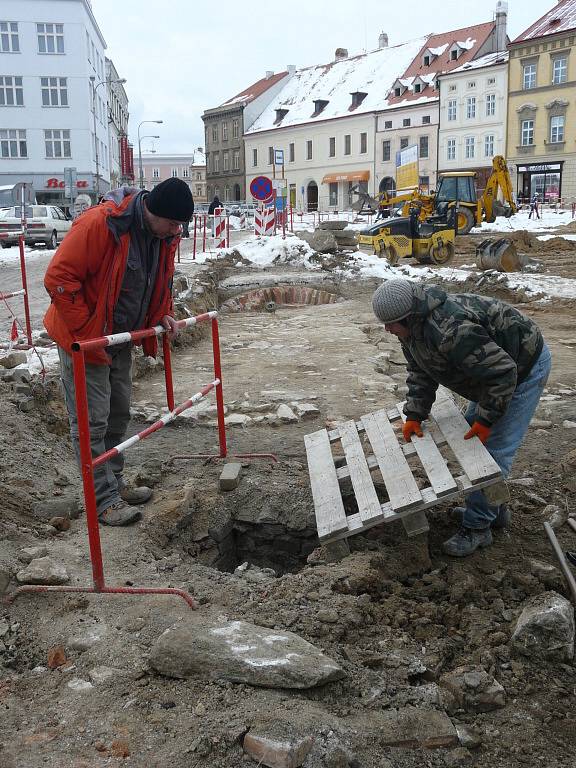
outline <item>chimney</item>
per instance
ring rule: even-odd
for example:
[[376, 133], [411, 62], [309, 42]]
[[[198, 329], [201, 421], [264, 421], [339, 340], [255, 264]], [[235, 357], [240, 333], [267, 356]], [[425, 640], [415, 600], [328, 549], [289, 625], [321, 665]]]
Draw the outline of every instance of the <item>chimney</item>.
[[507, 20], [508, 4], [507, 0], [497, 0], [496, 6], [495, 25], [495, 40], [496, 52], [501, 52], [506, 51], [507, 45]]
[[344, 48], [337, 48], [335, 52], [335, 61], [343, 60], [348, 58], [348, 50]]
[[389, 43], [388, 39], [388, 35], [384, 32], [381, 32], [378, 39], [378, 46], [379, 48], [383, 48], [388, 47]]
[[296, 70], [296, 66], [294, 65], [287, 65], [287, 71], [290, 76], [294, 75]]
[[266, 71], [265, 78], [266, 80], [271, 79], [274, 75], [274, 71]]

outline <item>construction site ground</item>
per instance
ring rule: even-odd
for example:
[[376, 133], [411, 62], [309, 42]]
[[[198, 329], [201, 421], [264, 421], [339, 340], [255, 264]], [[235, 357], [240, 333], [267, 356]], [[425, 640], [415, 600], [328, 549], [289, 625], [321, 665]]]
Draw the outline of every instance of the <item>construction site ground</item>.
[[[290, 546], [290, 536], [313, 528], [313, 511], [303, 435], [403, 400], [404, 369], [399, 345], [373, 318], [370, 298], [379, 281], [344, 276], [333, 257], [309, 285], [336, 294], [338, 301], [223, 314], [219, 322], [230, 453], [275, 453], [279, 461], [245, 460], [239, 488], [225, 493], [217, 487], [222, 462], [189, 458], [194, 453], [218, 453], [214, 410], [202, 407], [129, 450], [126, 475], [154, 486], [154, 496], [133, 528], [100, 528], [107, 584], [183, 588], [201, 603], [195, 613], [178, 597], [65, 594], [22, 595], [12, 605], [0, 604], [0, 767], [5, 768], [97, 768], [110, 765], [233, 768], [257, 764], [241, 748], [245, 733], [263, 731], [315, 738], [305, 768], [410, 768], [452, 766], [573, 768], [576, 745], [576, 667], [571, 663], [524, 658], [511, 650], [510, 637], [523, 606], [530, 597], [552, 589], [568, 597], [556, 564], [543, 528], [546, 505], [556, 504], [565, 515], [574, 510], [576, 463], [568, 457], [576, 434], [576, 300], [520, 296], [501, 282], [440, 283], [449, 291], [474, 290], [512, 302], [539, 324], [553, 355], [553, 367], [547, 390], [516, 462], [510, 484], [512, 525], [494, 534], [494, 545], [462, 561], [443, 556], [440, 546], [456, 529], [446, 504], [429, 513], [430, 533], [408, 540], [400, 523], [377, 527], [350, 540], [352, 555], [331, 563], [312, 537], [308, 549]], [[0, 567], [12, 574], [23, 568], [22, 549], [41, 546], [68, 570], [71, 585], [90, 585], [91, 571], [81, 493], [55, 370], [44, 381], [33, 379], [34, 407], [21, 411], [21, 397], [10, 383], [0, 382]], [[149, 666], [150, 649], [166, 629], [183, 620], [209, 624], [226, 618], [294, 632], [324, 651], [346, 674], [341, 680], [314, 689], [292, 690], [231, 683], [200, 673], [182, 680], [161, 676]], [[260, 270], [228, 257], [197, 267], [188, 260], [181, 268], [188, 291], [188, 311], [199, 312], [224, 298], [218, 288], [229, 277], [266, 274], [286, 286], [292, 270], [284, 264]], [[182, 402], [212, 378], [212, 352], [208, 328], [177, 343], [173, 358], [176, 402]], [[443, 694], [442, 676], [462, 666], [483, 670], [504, 687], [505, 699], [492, 708], [453, 706]], [[131, 434], [144, 428], [165, 406], [163, 371], [140, 362], [134, 390]], [[563, 239], [557, 244], [514, 233], [542, 272], [576, 281], [576, 243]], [[209, 530], [221, 513], [238, 523], [237, 539], [224, 558]], [[449, 718], [460, 736], [434, 748], [425, 724], [434, 722], [434, 712]], [[471, 263], [480, 234], [457, 239], [456, 267]], [[258, 537], [258, 525], [286, 528], [285, 547], [275, 555], [274, 535]], [[391, 746], [390, 716], [414, 724], [397, 746]], [[296, 413], [300, 404], [314, 405], [307, 418], [287, 422], [277, 411], [284, 404]], [[557, 533], [564, 549], [576, 549], [576, 535], [565, 525]], [[59, 531], [48, 522], [55, 517], [71, 517], [69, 530]], [[246, 560], [250, 568], [233, 573]]]

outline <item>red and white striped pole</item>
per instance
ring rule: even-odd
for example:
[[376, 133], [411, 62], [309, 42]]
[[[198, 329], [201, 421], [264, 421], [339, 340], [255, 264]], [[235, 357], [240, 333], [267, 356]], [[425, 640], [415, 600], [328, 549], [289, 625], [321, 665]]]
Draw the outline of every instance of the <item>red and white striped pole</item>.
[[193, 245], [193, 259], [194, 261], [196, 257], [197, 235], [197, 215], [194, 215], [194, 224]]

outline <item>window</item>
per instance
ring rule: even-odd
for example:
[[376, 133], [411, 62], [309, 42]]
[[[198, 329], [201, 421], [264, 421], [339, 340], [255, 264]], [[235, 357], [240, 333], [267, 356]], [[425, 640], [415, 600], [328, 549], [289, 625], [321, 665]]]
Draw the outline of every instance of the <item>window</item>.
[[252, 154], [253, 152], [253, 167], [256, 167], [258, 164], [258, 151], [257, 149], [253, 149]]
[[475, 137], [466, 137], [465, 142], [465, 155], [466, 159], [470, 159], [474, 158], [475, 154]]
[[550, 122], [550, 143], [559, 143], [564, 141], [564, 116], [562, 115], [560, 116], [555, 116], [551, 117]]
[[212, 129], [212, 140], [214, 143], [218, 142], [218, 124], [213, 124]]
[[222, 124], [222, 141], [227, 141], [228, 139], [228, 124], [225, 120]]
[[494, 116], [495, 114], [496, 98], [496, 94], [488, 94], [486, 97], [486, 116]]
[[239, 150], [235, 150], [233, 154], [233, 170], [239, 170], [240, 168], [240, 154]]
[[336, 141], [335, 137], [330, 137], [329, 140], [329, 157], [335, 157], [336, 151]]
[[423, 66], [427, 67], [429, 66], [431, 62], [431, 58], [429, 54], [425, 54], [423, 58]]
[[456, 139], [452, 138], [447, 140], [447, 160], [455, 160], [456, 156]]
[[239, 138], [239, 123], [238, 119], [234, 119], [232, 122], [232, 138], [235, 139]]
[[225, 172], [229, 171], [229, 152], [223, 152], [223, 172]]
[[429, 136], [421, 136], [419, 139], [419, 154], [420, 158], [429, 158]]
[[200, 185], [196, 185], [196, 194], [197, 196], [201, 196], [202, 194], [202, 186]]
[[338, 204], [338, 183], [332, 183], [332, 181], [329, 185], [329, 205], [335, 208]]
[[431, 120], [431, 117], [428, 115], [426, 115], [422, 117], [422, 124], [430, 124]]
[[67, 78], [57, 77], [41, 77], [41, 83], [42, 105], [49, 107], [68, 107], [67, 82]]
[[390, 120], [386, 120], [384, 124], [384, 128], [387, 129], [392, 129], [392, 121]]
[[367, 133], [361, 133], [360, 136], [360, 153], [366, 153], [367, 151]]
[[26, 131], [18, 129], [0, 129], [0, 158], [27, 158], [27, 152]]
[[171, 171], [171, 176], [174, 178], [178, 178], [178, 169], [176, 168], [172, 168]]
[[402, 137], [400, 140], [400, 149], [404, 149], [404, 148], [408, 147], [409, 139], [408, 137]]
[[521, 123], [521, 146], [528, 146], [534, 144], [534, 120], [523, 120]]
[[537, 87], [536, 86], [536, 63], [532, 63], [524, 65], [523, 70], [523, 89], [525, 90]]
[[487, 86], [494, 85], [496, 81], [497, 80], [493, 77], [487, 79]]
[[225, 186], [224, 189], [224, 200], [226, 201], [230, 199], [230, 190], [229, 186]]
[[493, 157], [494, 153], [494, 135], [490, 134], [485, 137], [484, 146], [484, 153], [485, 157]]
[[475, 88], [476, 86], [476, 82], [474, 81], [470, 81], [467, 83], [467, 87], [470, 88]]
[[382, 143], [382, 160], [385, 162], [390, 161], [391, 157], [391, 140], [384, 140]]
[[158, 168], [153, 168], [152, 171], [152, 178], [157, 180], [158, 179], [160, 178], [160, 169]]
[[457, 101], [454, 99], [448, 101], [448, 111], [447, 113], [448, 121], [455, 121], [457, 118]]
[[409, 118], [404, 118], [403, 121], [403, 127], [410, 127], [411, 123], [411, 119]]
[[306, 143], [306, 158], [307, 160], [311, 160], [313, 155], [312, 146], [312, 140], [307, 140]]
[[214, 153], [213, 156], [213, 172], [215, 173], [219, 173], [219, 153]]
[[[46, 158], [71, 158], [70, 134], [70, 130], [51, 129], [44, 131], [45, 141], [45, 148]], [[100, 156], [104, 157], [103, 152]]]
[[19, 46], [18, 27], [18, 23], [14, 22], [0, 21], [0, 52], [5, 53], [18, 53], [20, 50]]
[[181, 174], [183, 179], [188, 179], [190, 175], [189, 172], [189, 168], [185, 167], [184, 166], [181, 170]]
[[566, 57], [561, 57], [553, 59], [553, 65], [552, 84], [560, 84], [566, 82], [567, 78], [567, 61]]
[[38, 52], [41, 54], [64, 54], [64, 43], [63, 24], [41, 23], [36, 24], [38, 44]]
[[23, 78], [19, 76], [0, 76], [0, 106], [23, 106]]
[[422, 84], [420, 83], [415, 83], [414, 86], [414, 92], [416, 93], [420, 93], [422, 90]]
[[467, 97], [466, 104], [467, 104], [466, 113], [468, 119], [474, 119], [476, 116], [476, 97]]
[[289, 162], [294, 162], [295, 160], [295, 144], [290, 142], [289, 147]]
[[449, 88], [449, 92], [455, 92], [457, 90], [457, 86], [455, 85], [450, 85]]
[[344, 155], [350, 155], [351, 153], [351, 135], [344, 135]]
[[453, 61], [458, 59], [458, 49], [454, 49], [450, 51], [450, 60], [452, 60]]
[[402, 92], [400, 87], [396, 87], [394, 90], [394, 95], [397, 97], [401, 96], [401, 94]]
[[274, 148], [269, 146], [268, 151], [268, 164], [272, 165], [274, 162]]

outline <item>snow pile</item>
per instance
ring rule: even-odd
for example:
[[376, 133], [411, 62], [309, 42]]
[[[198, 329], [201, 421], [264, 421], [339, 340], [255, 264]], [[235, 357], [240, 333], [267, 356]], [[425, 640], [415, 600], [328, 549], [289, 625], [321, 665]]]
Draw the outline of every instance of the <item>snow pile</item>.
[[[20, 258], [19, 245], [15, 245], [9, 248], [3, 248], [0, 252], [0, 267], [3, 266], [18, 263]], [[25, 252], [26, 264], [35, 259], [42, 258], [48, 256], [50, 257], [56, 252], [47, 248], [32, 248], [28, 246], [25, 246]]]
[[551, 209], [540, 209], [540, 219], [529, 219], [529, 212], [523, 210], [514, 215], [509, 218], [501, 217], [497, 217], [494, 223], [482, 222], [481, 226], [471, 229], [472, 233], [483, 232], [507, 232], [521, 230], [534, 231], [547, 231], [571, 223], [573, 219], [570, 211], [564, 210], [555, 211]]

